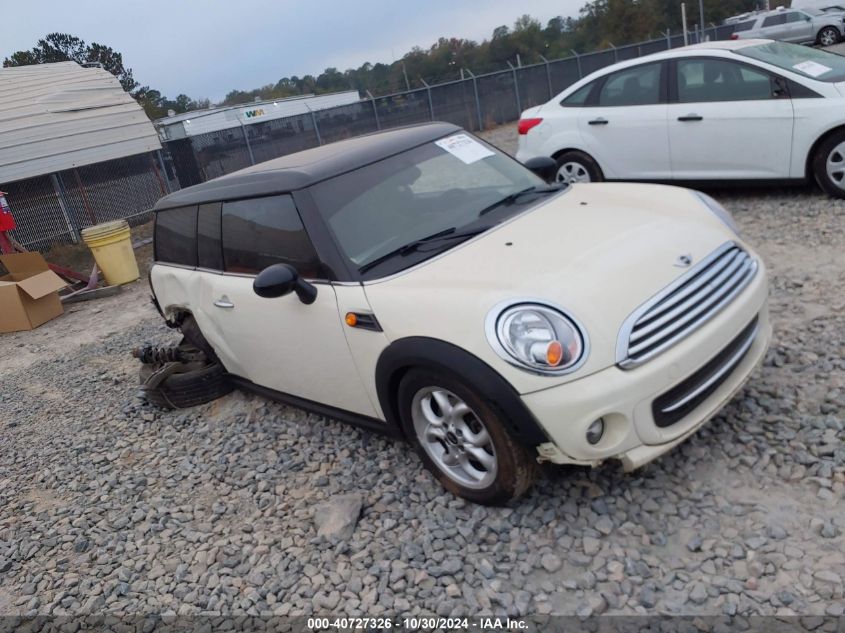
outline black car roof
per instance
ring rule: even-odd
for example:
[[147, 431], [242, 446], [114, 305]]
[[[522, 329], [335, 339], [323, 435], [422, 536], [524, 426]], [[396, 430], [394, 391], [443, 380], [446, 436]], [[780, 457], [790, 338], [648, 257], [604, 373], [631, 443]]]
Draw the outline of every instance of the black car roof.
[[400, 153], [414, 147], [462, 130], [458, 126], [448, 123], [436, 122], [383, 131], [320, 146], [267, 161], [170, 194], [160, 199], [154, 207], [155, 211], [171, 208], [217, 201], [283, 193], [303, 188], [318, 182]]

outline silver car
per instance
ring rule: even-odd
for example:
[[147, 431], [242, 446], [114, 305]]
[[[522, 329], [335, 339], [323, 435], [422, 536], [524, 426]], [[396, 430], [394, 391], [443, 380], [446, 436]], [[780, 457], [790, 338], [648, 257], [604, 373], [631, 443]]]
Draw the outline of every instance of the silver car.
[[845, 33], [845, 13], [810, 9], [802, 10], [779, 9], [773, 11], [763, 12], [745, 21], [738, 22], [730, 39], [768, 39], [796, 43], [814, 43], [824, 46], [829, 46], [839, 43]]

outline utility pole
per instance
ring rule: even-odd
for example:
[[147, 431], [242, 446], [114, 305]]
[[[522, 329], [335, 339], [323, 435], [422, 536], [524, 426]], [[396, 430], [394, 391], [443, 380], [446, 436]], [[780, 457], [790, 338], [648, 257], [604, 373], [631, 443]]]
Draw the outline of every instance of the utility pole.
[[701, 37], [700, 41], [703, 41], [705, 24], [704, 17], [704, 0], [699, 0], [700, 21], [701, 29]]
[[682, 2], [681, 5], [682, 25], [684, 46], [687, 46], [689, 44], [688, 37], [687, 23], [686, 10], [685, 3]]

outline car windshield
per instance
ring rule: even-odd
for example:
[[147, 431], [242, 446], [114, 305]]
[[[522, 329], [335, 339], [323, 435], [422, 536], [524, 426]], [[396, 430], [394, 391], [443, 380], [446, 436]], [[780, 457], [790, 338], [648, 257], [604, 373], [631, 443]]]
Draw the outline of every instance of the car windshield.
[[465, 133], [459, 133], [417, 147], [315, 185], [311, 191], [317, 206], [343, 252], [361, 272], [376, 268], [380, 274], [400, 270], [459, 243], [524, 209], [527, 204], [552, 191], [540, 178], [509, 156]]
[[738, 49], [734, 52], [740, 55], [771, 64], [788, 71], [794, 72], [812, 79], [831, 83], [845, 81], [845, 57], [814, 48], [781, 42], [767, 42]]

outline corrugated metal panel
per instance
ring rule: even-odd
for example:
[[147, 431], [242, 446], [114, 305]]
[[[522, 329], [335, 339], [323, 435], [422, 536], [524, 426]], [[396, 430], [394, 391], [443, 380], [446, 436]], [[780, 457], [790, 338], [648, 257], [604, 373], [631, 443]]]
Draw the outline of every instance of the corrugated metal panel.
[[157, 121], [157, 125], [172, 128], [172, 132], [168, 131], [167, 139], [182, 138], [182, 127], [186, 136], [193, 136], [244, 125], [248, 125], [281, 118], [298, 115], [342, 105], [357, 103], [360, 99], [357, 91], [342, 92], [316, 96], [248, 104], [214, 111], [197, 112], [193, 117], [186, 113]]
[[73, 62], [57, 63], [8, 68], [0, 68], [0, 182], [11, 182], [39, 175], [160, 149], [157, 133], [140, 106], [123, 89], [116, 77], [100, 68], [84, 68]]

